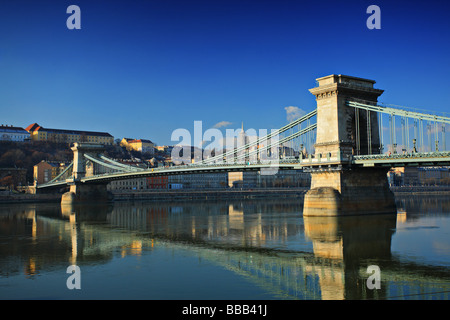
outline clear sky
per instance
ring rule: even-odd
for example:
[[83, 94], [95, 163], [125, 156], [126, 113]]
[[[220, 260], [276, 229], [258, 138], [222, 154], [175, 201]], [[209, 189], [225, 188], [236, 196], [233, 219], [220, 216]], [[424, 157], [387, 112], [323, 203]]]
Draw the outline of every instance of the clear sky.
[[[330, 74], [343, 74], [377, 80], [376, 87], [385, 90], [379, 101], [404, 106], [450, 112], [450, 5], [448, 1], [310, 1], [218, 0], [200, 1], [142, 0], [126, 1], [76, 0], [40, 1], [0, 0], [0, 107], [1, 123], [25, 127], [34, 122], [49, 128], [107, 131], [117, 138], [125, 137], [150, 139], [158, 144], [174, 144], [170, 140], [172, 132], [179, 127], [193, 131], [194, 120], [202, 120], [204, 130], [221, 122], [236, 130], [244, 122], [245, 128], [268, 129], [281, 127], [287, 123], [286, 107], [296, 107], [308, 112], [315, 108], [314, 96], [307, 90], [315, 86], [315, 79]], [[366, 26], [367, 6], [377, 4], [381, 10], [381, 30], [369, 30]], [[73, 3], [81, 8], [81, 30], [68, 30], [66, 8]]]

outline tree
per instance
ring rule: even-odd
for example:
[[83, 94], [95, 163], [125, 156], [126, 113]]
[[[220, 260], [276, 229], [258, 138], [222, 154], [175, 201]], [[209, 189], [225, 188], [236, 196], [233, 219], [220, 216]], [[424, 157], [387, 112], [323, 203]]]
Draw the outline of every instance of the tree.
[[25, 159], [25, 154], [22, 150], [18, 149], [13, 149], [4, 153], [0, 158], [0, 167], [23, 167], [24, 157]]
[[13, 178], [10, 174], [9, 176], [6, 176], [0, 179], [0, 185], [2, 186], [6, 186], [12, 188], [10, 189], [14, 188], [14, 183]]

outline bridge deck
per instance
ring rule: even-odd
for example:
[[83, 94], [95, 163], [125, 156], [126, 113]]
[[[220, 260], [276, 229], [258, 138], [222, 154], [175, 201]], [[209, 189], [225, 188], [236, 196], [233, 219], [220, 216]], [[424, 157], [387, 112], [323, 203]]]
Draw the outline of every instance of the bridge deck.
[[[282, 160], [278, 163], [236, 164], [216, 164], [206, 165], [196, 164], [170, 167], [154, 168], [133, 172], [124, 172], [108, 173], [84, 177], [80, 181], [86, 183], [105, 182], [117, 180], [141, 178], [153, 176], [205, 173], [270, 170], [274, 170], [272, 173], [278, 170], [284, 170], [289, 169], [298, 170], [309, 167], [335, 165], [347, 163], [349, 165], [368, 167], [380, 166], [387, 167], [410, 166], [446, 166], [450, 165], [450, 152], [434, 152], [430, 153], [415, 153], [384, 155], [386, 154], [353, 156], [348, 162], [344, 161], [338, 161], [332, 158], [328, 159], [326, 158], [318, 159], [312, 158], [300, 160], [296, 159]], [[68, 184], [71, 180], [64, 180], [40, 185], [38, 188], [54, 187], [61, 186]]]

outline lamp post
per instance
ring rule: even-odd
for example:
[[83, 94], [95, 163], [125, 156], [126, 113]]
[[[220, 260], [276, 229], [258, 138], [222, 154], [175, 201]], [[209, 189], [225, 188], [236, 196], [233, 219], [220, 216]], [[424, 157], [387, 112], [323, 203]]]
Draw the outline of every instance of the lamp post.
[[411, 152], [416, 153], [417, 153], [416, 144], [416, 139], [413, 139], [413, 151]]

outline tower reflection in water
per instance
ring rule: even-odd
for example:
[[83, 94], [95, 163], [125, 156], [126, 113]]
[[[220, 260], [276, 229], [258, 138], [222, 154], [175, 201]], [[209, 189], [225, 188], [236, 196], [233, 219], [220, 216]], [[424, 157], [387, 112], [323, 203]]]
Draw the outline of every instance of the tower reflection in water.
[[[318, 275], [323, 299], [353, 299], [370, 298], [376, 295], [383, 298], [386, 294], [384, 285], [375, 291], [368, 289], [366, 280], [369, 276], [366, 271], [368, 266], [374, 264], [383, 264], [391, 258], [391, 240], [396, 227], [396, 214], [384, 215], [348, 216], [304, 217], [305, 235], [312, 241], [314, 254], [316, 258], [315, 264], [307, 267], [307, 271]], [[384, 266], [379, 266], [382, 271]]]

